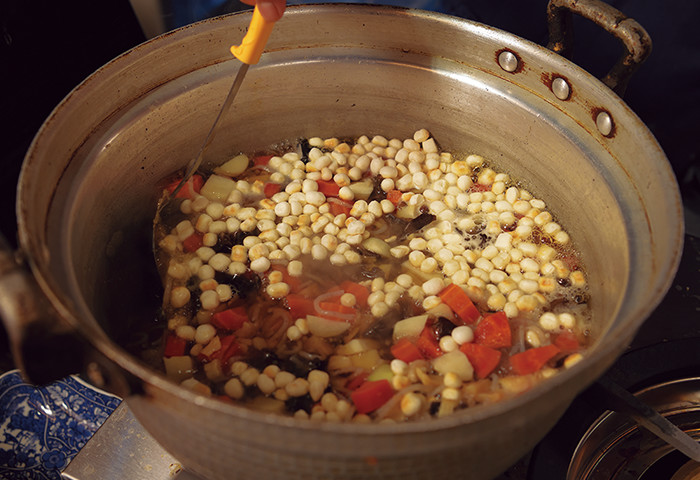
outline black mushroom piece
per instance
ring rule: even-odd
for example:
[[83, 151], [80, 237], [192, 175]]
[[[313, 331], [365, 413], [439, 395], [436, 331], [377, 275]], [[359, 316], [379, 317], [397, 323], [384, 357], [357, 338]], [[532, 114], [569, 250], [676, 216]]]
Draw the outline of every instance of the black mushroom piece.
[[382, 189], [381, 185], [382, 177], [378, 176], [374, 178], [373, 185], [373, 189], [366, 201], [369, 203], [373, 201], [379, 201], [386, 199], [386, 192]]
[[400, 236], [400, 240], [401, 239], [405, 238], [411, 234], [416, 232], [436, 220], [436, 216], [432, 214], [427, 212], [423, 212], [413, 219], [406, 224]]
[[309, 157], [309, 153], [313, 147], [309, 144], [308, 139], [300, 139], [297, 148], [297, 152], [300, 156], [301, 161], [306, 164], [310, 161]]

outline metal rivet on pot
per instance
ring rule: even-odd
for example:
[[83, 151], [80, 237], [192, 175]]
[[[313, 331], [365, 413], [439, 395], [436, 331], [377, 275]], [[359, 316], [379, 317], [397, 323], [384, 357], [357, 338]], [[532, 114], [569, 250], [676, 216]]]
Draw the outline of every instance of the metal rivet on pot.
[[571, 91], [569, 83], [565, 79], [561, 77], [557, 77], [553, 79], [551, 85], [551, 89], [555, 96], [561, 100], [566, 100], [569, 98]]
[[596, 125], [599, 131], [602, 135], [607, 136], [611, 134], [613, 129], [613, 121], [609, 113], [604, 111], [602, 111], [597, 114], [596, 119]]
[[502, 69], [508, 72], [514, 72], [518, 67], [519, 62], [517, 56], [512, 52], [507, 50], [503, 50], [498, 56], [498, 63]]

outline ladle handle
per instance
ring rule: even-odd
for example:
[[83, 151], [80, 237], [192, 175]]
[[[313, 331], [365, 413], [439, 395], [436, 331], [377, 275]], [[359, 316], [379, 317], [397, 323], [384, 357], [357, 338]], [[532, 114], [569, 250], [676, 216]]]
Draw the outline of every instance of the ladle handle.
[[230, 50], [232, 54], [242, 62], [249, 65], [258, 63], [274, 26], [275, 22], [270, 22], [263, 17], [256, 4], [254, 9], [251, 21], [247, 32], [239, 46], [232, 46]]
[[621, 97], [623, 96], [631, 76], [646, 59], [651, 52], [652, 46], [651, 38], [644, 28], [633, 19], [627, 17], [616, 9], [600, 0], [550, 0], [547, 9], [549, 36], [548, 48], [561, 55], [570, 59], [573, 52], [573, 41], [572, 12], [591, 21], [611, 34], [622, 42], [625, 50], [616, 63], [601, 81]]

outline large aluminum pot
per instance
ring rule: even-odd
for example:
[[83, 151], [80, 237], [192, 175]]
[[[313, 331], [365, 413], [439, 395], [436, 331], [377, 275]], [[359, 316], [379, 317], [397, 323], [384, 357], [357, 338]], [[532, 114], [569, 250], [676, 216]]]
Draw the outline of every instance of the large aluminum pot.
[[240, 65], [226, 53], [243, 36], [250, 14], [219, 17], [174, 31], [131, 50], [97, 71], [67, 96], [46, 121], [29, 150], [20, 178], [18, 208], [20, 242], [35, 276], [61, 317], [117, 368], [101, 374], [120, 381], [130, 409], [154, 437], [189, 469], [208, 478], [401, 478], [489, 478], [510, 466], [544, 436], [576, 395], [612, 364], [668, 289], [681, 255], [682, 219], [679, 191], [667, 160], [651, 134], [624, 102], [603, 83], [552, 51], [488, 26], [434, 13], [375, 6], [323, 5], [290, 8], [273, 32], [261, 62], [250, 71], [208, 154], [215, 163], [238, 151], [253, 151], [287, 138], [372, 135], [406, 138], [419, 128], [427, 128], [447, 151], [483, 154], [496, 168], [507, 170], [545, 201], [577, 243], [587, 268], [597, 341], [585, 360], [550, 381], [514, 399], [491, 406], [468, 409], [443, 419], [394, 425], [322, 424], [258, 413], [199, 396], [173, 384], [125, 352], [115, 341], [136, 319], [143, 318], [143, 286], [153, 281], [149, 238], [160, 179], [186, 164], [196, 153]]

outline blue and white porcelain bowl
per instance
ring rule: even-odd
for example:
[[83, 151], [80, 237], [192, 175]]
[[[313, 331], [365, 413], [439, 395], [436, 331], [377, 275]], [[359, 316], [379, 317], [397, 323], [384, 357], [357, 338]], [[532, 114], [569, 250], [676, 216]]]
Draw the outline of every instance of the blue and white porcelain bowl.
[[96, 389], [75, 376], [71, 376], [44, 387], [35, 387], [24, 382], [16, 369], [0, 375], [0, 480], [38, 479], [47, 480], [60, 479], [60, 472], [79, 451], [119, 404], [121, 400], [117, 397]]

